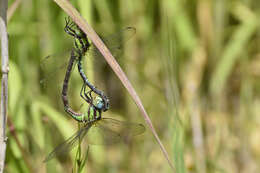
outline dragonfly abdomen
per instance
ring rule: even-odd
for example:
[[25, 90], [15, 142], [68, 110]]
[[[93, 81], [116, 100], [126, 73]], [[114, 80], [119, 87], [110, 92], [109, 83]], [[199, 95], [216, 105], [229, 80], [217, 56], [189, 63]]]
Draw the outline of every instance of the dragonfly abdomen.
[[101, 91], [97, 90], [95, 86], [90, 83], [84, 72], [82, 65], [82, 56], [80, 56], [78, 62], [78, 70], [80, 74], [80, 75], [82, 78], [85, 84], [92, 90], [96, 93], [102, 93]]
[[96, 107], [92, 106], [89, 106], [89, 108], [87, 112], [83, 113], [78, 113], [74, 111], [69, 107], [65, 106], [64, 109], [68, 114], [72, 116], [72, 118], [76, 120], [77, 121], [85, 123], [92, 122], [96, 120], [101, 119], [101, 112], [94, 108]]
[[95, 86], [90, 83], [87, 77], [84, 72], [82, 65], [82, 57], [83, 56], [79, 55], [78, 62], [78, 70], [82, 79], [83, 79], [84, 84], [85, 84], [94, 92], [101, 97], [104, 103], [101, 109], [104, 111], [108, 110], [109, 108], [109, 100], [105, 94], [101, 91], [96, 88]]

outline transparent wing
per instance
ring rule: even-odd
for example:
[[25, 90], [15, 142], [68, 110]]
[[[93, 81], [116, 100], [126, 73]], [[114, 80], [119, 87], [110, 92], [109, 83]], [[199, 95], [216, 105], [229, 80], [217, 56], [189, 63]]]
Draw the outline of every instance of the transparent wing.
[[65, 141], [59, 145], [45, 158], [44, 162], [46, 162], [50, 160], [58, 155], [61, 155], [69, 152], [76, 146], [77, 142], [82, 141], [83, 137], [88, 133], [88, 131], [92, 125], [94, 123], [90, 123], [83, 127], [75, 133], [69, 138]]
[[[111, 52], [114, 57], [118, 58], [118, 57], [122, 52], [124, 44], [135, 35], [136, 31], [137, 30], [133, 27], [127, 27], [123, 29], [122, 30], [110, 35], [109, 35], [105, 37], [100, 36], [105, 45], [106, 45]], [[89, 52], [94, 56], [92, 57], [96, 58], [102, 57], [102, 55], [97, 48], [96, 48], [94, 44], [93, 47], [91, 51]]]
[[102, 118], [102, 119], [96, 122], [87, 124], [69, 138], [64, 142], [56, 147], [45, 159], [44, 162], [46, 162], [50, 160], [58, 155], [61, 155], [70, 152], [76, 145], [78, 141], [80, 141], [85, 140], [87, 144], [98, 145], [109, 145], [117, 143], [123, 141], [129, 140], [133, 137], [137, 135], [141, 134], [145, 132], [145, 128], [142, 124], [126, 122], [117, 120], [110, 118]]
[[130, 140], [134, 136], [144, 133], [145, 129], [145, 128], [142, 124], [126, 122], [117, 120], [110, 118], [102, 118], [102, 120], [100, 120], [94, 124], [93, 125], [86, 136], [86, 141], [88, 144], [97, 145], [108, 145], [116, 143], [123, 141]]
[[122, 43], [125, 43], [134, 36], [136, 32], [136, 28], [132, 27], [127, 27], [113, 34], [109, 35], [105, 37], [100, 36], [102, 37], [101, 38], [108, 47], [112, 49], [119, 48], [123, 46], [124, 44]]
[[[50, 85], [52, 85], [58, 81], [62, 81], [64, 77], [67, 65], [69, 61], [71, 49], [66, 51], [67, 52], [46, 56], [41, 62], [41, 69], [43, 72], [40, 82], [42, 86], [47, 87]], [[114, 56], [116, 57], [122, 52], [124, 43], [134, 36], [136, 29], [133, 27], [127, 27], [113, 34], [112, 34], [105, 37], [100, 36], [113, 55]], [[86, 56], [92, 56], [95, 58], [102, 57], [101, 53], [99, 51], [92, 43], [91, 46], [86, 54]], [[102, 58], [101, 59], [97, 59], [102, 61], [104, 59]], [[86, 57], [82, 59], [84, 60]], [[75, 66], [76, 62], [74, 65]]]
[[[58, 84], [57, 83], [57, 81], [62, 81], [64, 78], [66, 70], [70, 57], [70, 52], [73, 50], [70, 50], [62, 53], [50, 55], [43, 58], [40, 63], [41, 72], [42, 72], [40, 80], [40, 84], [45, 87], [50, 87], [50, 85]], [[74, 67], [73, 68], [74, 70]]]

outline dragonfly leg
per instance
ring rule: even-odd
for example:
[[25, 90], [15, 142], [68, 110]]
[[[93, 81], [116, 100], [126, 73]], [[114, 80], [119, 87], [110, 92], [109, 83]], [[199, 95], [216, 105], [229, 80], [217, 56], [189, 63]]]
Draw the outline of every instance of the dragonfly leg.
[[66, 26], [65, 24], [64, 30], [65, 32], [74, 37], [77, 37], [78, 38], [75, 30], [71, 28], [75, 26], [74, 22], [73, 22], [68, 18], [69, 19], [65, 18]]
[[87, 92], [86, 91], [86, 85], [85, 83], [84, 92], [85, 97], [89, 98], [91, 101], [92, 103], [93, 99], [92, 94], [93, 90], [91, 90]]
[[[92, 104], [92, 99], [86, 94], [85, 89], [86, 88], [86, 84], [83, 84], [82, 89], [81, 87], [80, 95], [87, 103]], [[84, 96], [83, 94], [84, 92]]]
[[[85, 33], [83, 32], [82, 31], [74, 22], [69, 19], [71, 18], [65, 18], [66, 26], [65, 24], [64, 31], [67, 33], [73, 37], [74, 37], [75, 41], [75, 45], [79, 54], [84, 54], [90, 45], [87, 39], [87, 37]], [[80, 46], [78, 45], [77, 41], [79, 42]], [[75, 27], [75, 29], [72, 28]], [[79, 31], [81, 32], [76, 32]]]
[[75, 23], [72, 21], [71, 21], [70, 17], [66, 17], [68, 18], [65, 18], [66, 25], [64, 26], [69, 26], [69, 28], [71, 28], [75, 26]]

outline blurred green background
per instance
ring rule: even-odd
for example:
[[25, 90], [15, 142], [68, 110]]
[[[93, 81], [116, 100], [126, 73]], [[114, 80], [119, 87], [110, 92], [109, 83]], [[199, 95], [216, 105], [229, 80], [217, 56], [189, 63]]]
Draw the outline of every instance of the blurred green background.
[[[97, 32], [105, 35], [115, 32], [127, 26], [134, 26], [138, 32], [124, 45], [124, 53], [119, 57], [119, 61], [141, 99], [150, 117], [176, 168], [176, 172], [217, 173], [256, 173], [260, 172], [260, 68], [260, 30], [259, 26], [260, 10], [260, 1], [254, 0], [199, 0], [195, 1], [167, 0], [71, 0], [73, 4]], [[63, 111], [60, 95], [62, 80], [58, 80], [48, 86], [49, 90], [42, 87], [39, 81], [44, 74], [40, 67], [43, 58], [51, 54], [60, 54], [65, 50], [69, 50], [73, 45], [72, 39], [63, 31], [66, 15], [53, 1], [39, 0], [9, 0], [8, 24], [10, 59], [9, 87], [8, 142], [5, 171], [9, 173], [32, 172], [71, 172], [75, 153], [71, 152], [71, 159], [56, 158], [46, 164], [42, 162], [46, 155], [57, 145], [75, 132], [78, 124]], [[112, 146], [90, 146], [89, 156], [84, 172], [98, 172], [105, 173], [120, 172], [124, 173], [129, 172], [172, 172], [150, 131], [146, 125], [146, 133], [137, 137], [128, 144], [119, 144]], [[92, 82], [107, 93], [111, 101], [111, 109], [102, 115], [145, 124], [139, 111], [120, 81], [102, 59], [91, 60], [90, 57], [86, 67], [87, 74]], [[70, 101], [75, 109], [80, 109], [82, 104], [79, 94], [82, 83], [76, 72], [70, 84]], [[55, 63], [60, 64], [59, 58], [69, 58], [67, 55], [58, 57]]]

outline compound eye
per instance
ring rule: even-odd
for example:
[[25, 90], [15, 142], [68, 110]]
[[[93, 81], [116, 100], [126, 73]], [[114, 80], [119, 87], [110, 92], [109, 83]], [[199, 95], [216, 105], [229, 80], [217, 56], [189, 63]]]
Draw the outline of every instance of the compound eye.
[[99, 102], [96, 106], [97, 108], [101, 110], [101, 108], [102, 110], [104, 106], [103, 102]]

